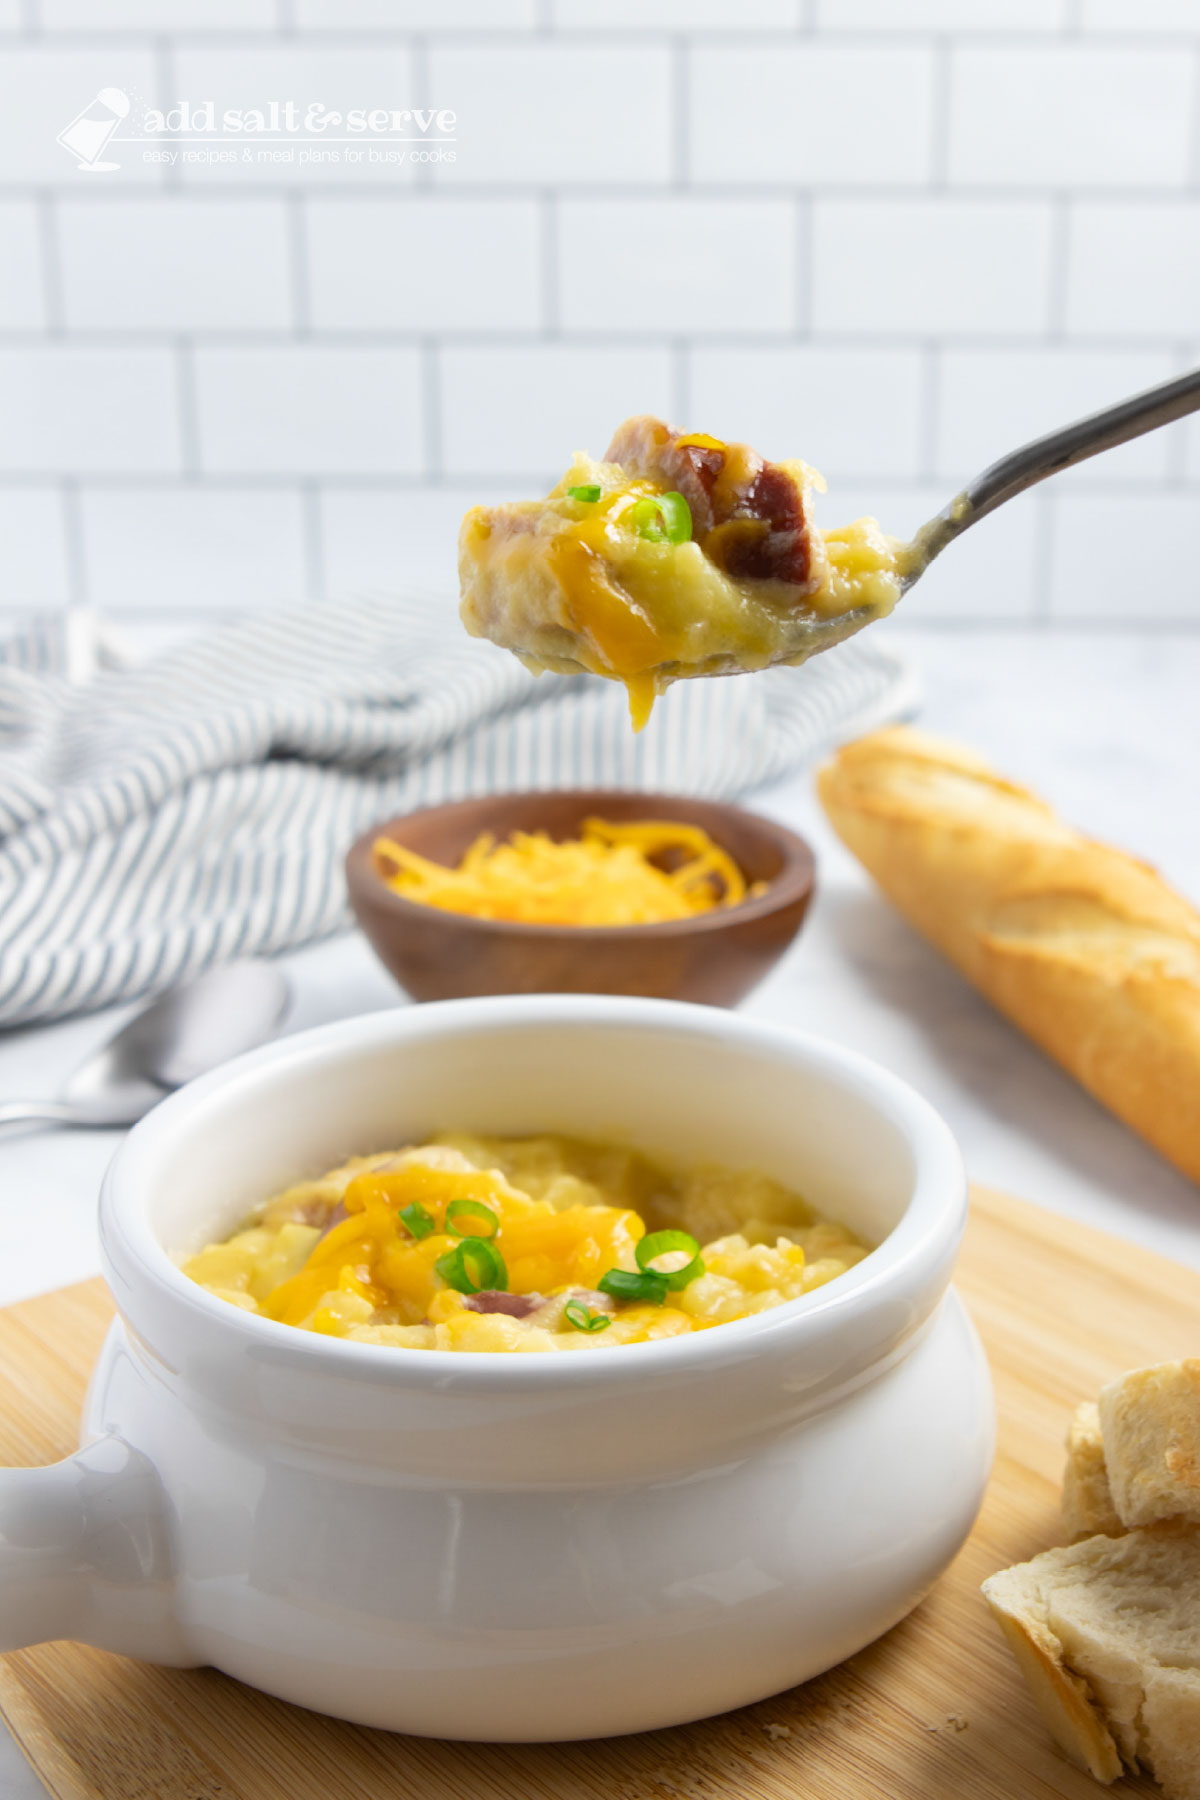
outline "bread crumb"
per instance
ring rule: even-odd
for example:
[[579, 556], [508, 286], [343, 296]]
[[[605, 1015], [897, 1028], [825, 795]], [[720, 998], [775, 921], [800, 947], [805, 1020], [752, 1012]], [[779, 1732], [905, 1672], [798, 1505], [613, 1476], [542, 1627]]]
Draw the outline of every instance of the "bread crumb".
[[762, 1728], [766, 1735], [773, 1741], [791, 1739], [793, 1735], [791, 1728], [785, 1723], [769, 1722], [764, 1724]]
[[959, 1733], [968, 1729], [969, 1721], [965, 1715], [958, 1713], [947, 1714], [943, 1721], [937, 1722], [926, 1727], [927, 1731], [934, 1734], [950, 1731]]

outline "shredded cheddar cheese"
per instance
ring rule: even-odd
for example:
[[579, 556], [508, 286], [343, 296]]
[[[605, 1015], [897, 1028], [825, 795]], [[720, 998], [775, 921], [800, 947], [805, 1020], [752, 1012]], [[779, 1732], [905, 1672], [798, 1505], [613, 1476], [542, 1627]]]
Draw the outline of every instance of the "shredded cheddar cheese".
[[442, 909], [494, 920], [585, 927], [643, 924], [687, 918], [717, 907], [731, 906], [762, 890], [762, 883], [749, 887], [735, 861], [700, 828], [678, 822], [645, 820], [621, 824], [594, 817], [584, 820], [579, 838], [558, 842], [544, 832], [515, 832], [502, 843], [486, 832], [473, 842], [455, 869], [433, 862], [389, 838], [379, 837], [374, 846], [377, 869], [390, 887], [405, 898]]
[[[424, 1145], [358, 1158], [266, 1201], [232, 1234], [183, 1260], [184, 1274], [240, 1310], [320, 1335], [397, 1348], [482, 1352], [573, 1352], [685, 1336], [805, 1298], [859, 1262], [869, 1249], [848, 1227], [818, 1216], [798, 1194], [762, 1173], [712, 1168], [672, 1173], [628, 1148], [549, 1136], [519, 1139], [448, 1133]], [[654, 1297], [619, 1298], [610, 1283], [614, 1272], [637, 1275], [648, 1235], [681, 1226], [700, 1252], [692, 1278]], [[460, 1278], [455, 1257], [472, 1248], [490, 1271], [487, 1281]], [[462, 1235], [492, 1226], [483, 1242]]]

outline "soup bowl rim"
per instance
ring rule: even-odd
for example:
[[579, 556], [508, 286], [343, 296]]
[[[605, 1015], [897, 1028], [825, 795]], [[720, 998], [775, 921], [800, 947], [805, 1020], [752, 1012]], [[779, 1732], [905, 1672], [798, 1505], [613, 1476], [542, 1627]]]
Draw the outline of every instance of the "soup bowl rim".
[[[100, 1243], [106, 1277], [127, 1320], [153, 1344], [166, 1316], [212, 1335], [212, 1347], [313, 1375], [321, 1373], [376, 1385], [501, 1396], [644, 1383], [649, 1377], [702, 1379], [716, 1369], [802, 1348], [803, 1341], [864, 1324], [871, 1313], [919, 1308], [912, 1329], [934, 1310], [947, 1281], [966, 1219], [966, 1178], [957, 1144], [938, 1113], [905, 1082], [864, 1055], [813, 1034], [684, 1002], [589, 994], [543, 994], [442, 1001], [359, 1016], [300, 1032], [244, 1055], [168, 1097], [136, 1126], [110, 1165], [100, 1197]], [[468, 1042], [507, 1031], [596, 1029], [607, 1026], [645, 1032], [649, 1042], [679, 1035], [724, 1044], [736, 1068], [739, 1051], [780, 1059], [830, 1077], [896, 1127], [911, 1153], [914, 1180], [908, 1201], [892, 1228], [861, 1262], [805, 1297], [698, 1333], [584, 1353], [476, 1354], [360, 1343], [312, 1332], [248, 1313], [187, 1277], [149, 1219], [149, 1196], [162, 1177], [181, 1127], [211, 1114], [218, 1129], [223, 1107], [240, 1107], [244, 1120], [260, 1086], [360, 1057], [364, 1052], [456, 1036]], [[177, 1311], [163, 1315], [164, 1297]]]

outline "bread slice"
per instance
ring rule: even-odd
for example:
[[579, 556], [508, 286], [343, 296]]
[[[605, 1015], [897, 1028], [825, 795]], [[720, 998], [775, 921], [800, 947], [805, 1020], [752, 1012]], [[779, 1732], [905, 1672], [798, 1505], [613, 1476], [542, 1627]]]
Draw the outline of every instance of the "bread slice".
[[1185, 1519], [1200, 1525], [1200, 1358], [1136, 1369], [1108, 1385], [1100, 1394], [1098, 1406], [1107, 1475], [1115, 1510], [1127, 1527], [1141, 1526], [1169, 1519]]
[[1171, 1800], [1200, 1799], [1200, 1535], [1174, 1525], [1134, 1530], [1119, 1538], [1097, 1536], [1063, 1549], [1055, 1549], [989, 1578], [983, 1590], [1055, 1739], [1068, 1756], [1104, 1783], [1115, 1781], [1125, 1765], [1149, 1770]]
[[1126, 1529], [1114, 1507], [1108, 1477], [1098, 1408], [1095, 1403], [1085, 1402], [1076, 1409], [1067, 1437], [1067, 1460], [1063, 1481], [1061, 1507], [1066, 1532], [1072, 1542], [1095, 1535], [1120, 1536]]

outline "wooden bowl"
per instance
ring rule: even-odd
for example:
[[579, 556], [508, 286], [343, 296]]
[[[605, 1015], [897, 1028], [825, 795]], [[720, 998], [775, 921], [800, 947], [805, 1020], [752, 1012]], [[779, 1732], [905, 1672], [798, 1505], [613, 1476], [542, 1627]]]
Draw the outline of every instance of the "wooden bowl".
[[[650, 996], [734, 1006], [768, 973], [798, 932], [814, 890], [814, 854], [800, 837], [773, 821], [724, 803], [619, 790], [569, 790], [499, 794], [426, 808], [382, 823], [359, 838], [348, 852], [346, 867], [351, 906], [376, 954], [399, 983], [417, 1000], [522, 992], [588, 992]], [[394, 893], [376, 871], [372, 852], [376, 837], [387, 836], [434, 861], [453, 866], [483, 830], [502, 840], [515, 829], [545, 831], [556, 840], [576, 837], [584, 819], [594, 814], [615, 821], [663, 818], [700, 826], [737, 861], [749, 883], [768, 882], [766, 893], [729, 908], [717, 908], [687, 919], [620, 927], [551, 926], [481, 919], [416, 903]]]

